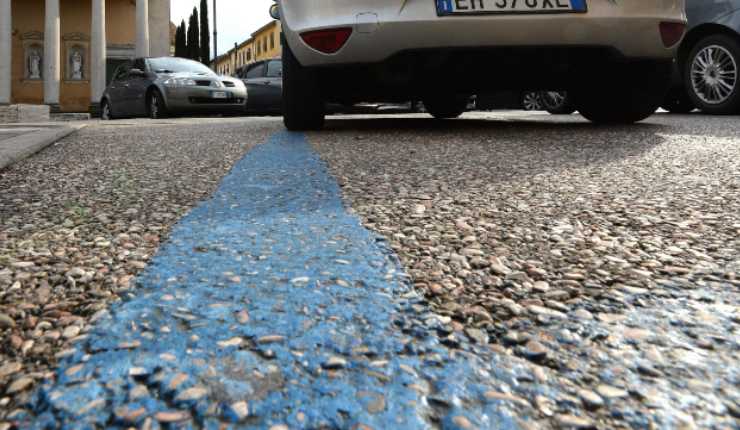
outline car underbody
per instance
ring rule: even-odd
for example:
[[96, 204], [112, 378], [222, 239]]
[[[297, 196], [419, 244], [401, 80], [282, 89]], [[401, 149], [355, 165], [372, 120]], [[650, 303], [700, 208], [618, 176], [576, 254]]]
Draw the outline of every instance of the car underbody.
[[[476, 94], [482, 92], [504, 90], [569, 90], [585, 84], [596, 76], [602, 76], [616, 65], [641, 62], [635, 59], [627, 59], [614, 49], [607, 47], [497, 47], [433, 50], [417, 50], [402, 52], [381, 63], [369, 65], [365, 64], [330, 66], [314, 68], [318, 75], [322, 93], [327, 100], [345, 103], [362, 101], [375, 102], [402, 102], [421, 98], [432, 93]], [[652, 61], [658, 66], [666, 61]], [[647, 65], [651, 61], [641, 61]]]

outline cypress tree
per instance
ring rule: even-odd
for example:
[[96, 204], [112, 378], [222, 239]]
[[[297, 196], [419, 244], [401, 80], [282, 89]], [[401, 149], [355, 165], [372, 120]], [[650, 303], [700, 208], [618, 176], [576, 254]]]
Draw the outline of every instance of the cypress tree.
[[186, 26], [184, 19], [183, 19], [178, 27], [177, 26], [175, 45], [175, 57], [187, 58], [188, 56]]
[[207, 0], [201, 0], [200, 11], [200, 58], [202, 63], [206, 65], [210, 64], [210, 37], [209, 18]]
[[187, 42], [188, 54], [186, 57], [199, 62], [200, 58], [199, 28], [198, 10], [194, 6], [192, 15], [190, 16], [188, 30], [187, 38]]

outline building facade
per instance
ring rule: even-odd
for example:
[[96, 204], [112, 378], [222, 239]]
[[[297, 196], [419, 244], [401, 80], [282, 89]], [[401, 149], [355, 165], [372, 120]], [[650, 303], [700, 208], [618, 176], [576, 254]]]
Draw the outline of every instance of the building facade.
[[281, 22], [273, 20], [262, 27], [252, 34], [250, 38], [239, 44], [226, 53], [218, 57], [215, 62], [214, 70], [221, 74], [230, 75], [235, 75], [237, 71], [245, 66], [255, 62], [282, 56], [282, 49], [280, 40], [281, 32]]
[[170, 0], [0, 0], [0, 104], [45, 104], [50, 106], [52, 112], [81, 112], [96, 111], [100, 98], [115, 67], [122, 62], [136, 56], [165, 56], [170, 54]]

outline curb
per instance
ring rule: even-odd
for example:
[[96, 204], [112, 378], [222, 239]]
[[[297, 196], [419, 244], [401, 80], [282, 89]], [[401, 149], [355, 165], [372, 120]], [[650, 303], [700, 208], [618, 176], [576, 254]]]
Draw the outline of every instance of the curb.
[[85, 127], [85, 125], [73, 126], [59, 126], [51, 127], [39, 125], [42, 129], [34, 132], [25, 134], [0, 141], [0, 171], [12, 165], [29, 157], [62, 139]]

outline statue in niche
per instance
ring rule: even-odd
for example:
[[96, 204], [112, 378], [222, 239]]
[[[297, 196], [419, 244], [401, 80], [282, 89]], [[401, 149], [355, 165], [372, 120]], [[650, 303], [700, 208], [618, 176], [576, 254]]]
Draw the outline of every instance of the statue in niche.
[[71, 80], [83, 80], [83, 58], [79, 50], [75, 48], [72, 52], [70, 60], [71, 70]]
[[38, 49], [32, 49], [30, 52], [28, 62], [28, 79], [41, 79], [41, 57], [39, 53]]

